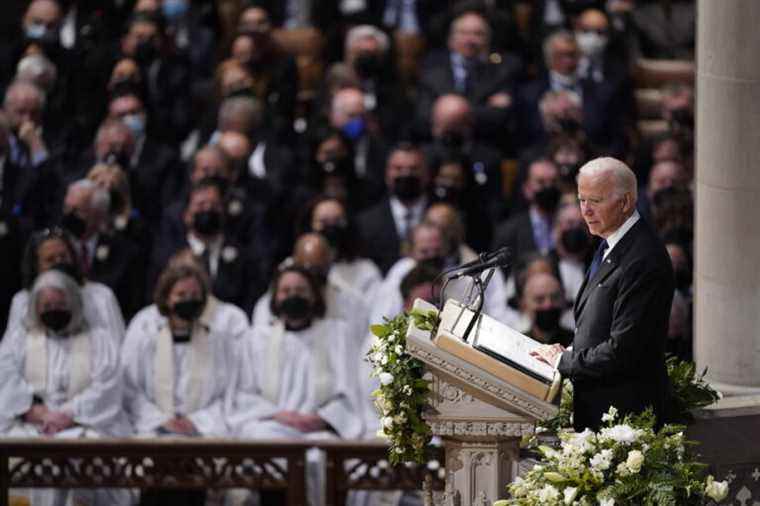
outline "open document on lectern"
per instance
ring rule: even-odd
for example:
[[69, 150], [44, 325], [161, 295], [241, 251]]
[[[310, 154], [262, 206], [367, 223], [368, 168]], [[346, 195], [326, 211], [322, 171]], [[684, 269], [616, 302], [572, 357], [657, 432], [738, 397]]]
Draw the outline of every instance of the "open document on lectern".
[[459, 302], [449, 299], [441, 313], [441, 319], [435, 339], [436, 345], [465, 360], [526, 391], [539, 398], [550, 401], [555, 395], [559, 385], [559, 375], [555, 369], [531, 356], [530, 352], [538, 348], [541, 343], [484, 314], [480, 315], [469, 336], [469, 342], [465, 342], [461, 339], [474, 313], [468, 309], [462, 310], [463, 306]]

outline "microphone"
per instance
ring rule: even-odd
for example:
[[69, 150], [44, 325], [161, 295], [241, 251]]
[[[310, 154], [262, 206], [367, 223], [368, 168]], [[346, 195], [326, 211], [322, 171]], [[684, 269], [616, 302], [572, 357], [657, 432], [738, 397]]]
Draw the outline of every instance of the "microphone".
[[506, 265], [509, 260], [509, 252], [505, 247], [492, 253], [486, 255], [486, 257], [490, 257], [490, 259], [471, 266], [464, 269], [451, 276], [450, 280], [458, 279], [464, 276], [469, 276], [474, 274], [478, 274], [489, 269]]

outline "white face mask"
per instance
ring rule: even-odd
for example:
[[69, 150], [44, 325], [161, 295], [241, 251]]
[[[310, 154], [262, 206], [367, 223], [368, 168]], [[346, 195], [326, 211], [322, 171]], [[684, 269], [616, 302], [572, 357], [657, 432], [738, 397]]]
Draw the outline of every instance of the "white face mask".
[[606, 48], [608, 41], [608, 37], [593, 31], [578, 31], [576, 34], [576, 40], [580, 49], [586, 56], [593, 57], [602, 53]]

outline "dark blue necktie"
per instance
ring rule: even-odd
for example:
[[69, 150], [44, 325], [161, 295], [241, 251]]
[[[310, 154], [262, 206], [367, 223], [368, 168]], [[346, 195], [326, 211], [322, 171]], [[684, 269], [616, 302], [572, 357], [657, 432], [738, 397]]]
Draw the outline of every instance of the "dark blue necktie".
[[606, 240], [602, 240], [599, 245], [595, 253], [588, 271], [588, 279], [591, 280], [598, 270], [602, 262], [604, 256], [604, 252], [608, 249], [608, 244]]

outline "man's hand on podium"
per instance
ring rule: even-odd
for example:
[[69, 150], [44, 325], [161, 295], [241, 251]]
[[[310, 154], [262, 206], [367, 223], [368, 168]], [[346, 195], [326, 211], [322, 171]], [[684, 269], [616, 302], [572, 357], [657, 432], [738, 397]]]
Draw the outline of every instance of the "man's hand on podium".
[[561, 344], [553, 344], [551, 345], [542, 345], [538, 348], [530, 353], [535, 358], [551, 366], [556, 369], [558, 365], [561, 354], [566, 350]]

